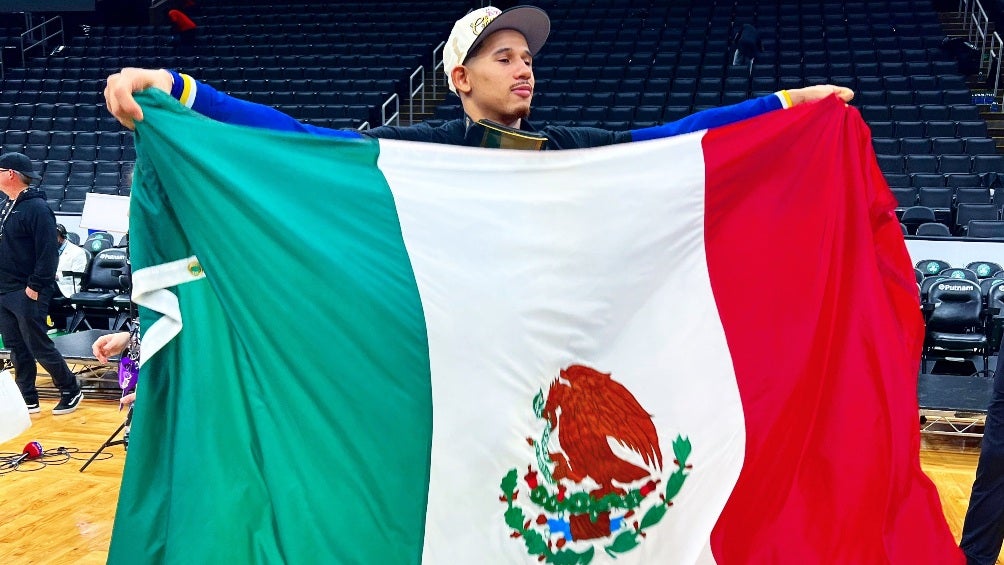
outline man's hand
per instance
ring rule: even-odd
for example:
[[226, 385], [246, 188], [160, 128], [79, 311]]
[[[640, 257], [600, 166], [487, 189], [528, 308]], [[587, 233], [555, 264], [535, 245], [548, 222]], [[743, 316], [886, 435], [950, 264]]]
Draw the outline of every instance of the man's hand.
[[102, 363], [107, 363], [109, 357], [122, 353], [128, 345], [130, 334], [127, 332], [117, 332], [117, 333], [102, 335], [92, 344], [92, 352], [97, 359]]
[[121, 124], [130, 129], [135, 129], [134, 122], [143, 120], [142, 110], [133, 97], [133, 93], [150, 88], [157, 88], [170, 94], [173, 84], [173, 77], [167, 70], [162, 70], [131, 68], [124, 68], [118, 73], [113, 74], [108, 77], [104, 93], [107, 109]]
[[796, 89], [787, 90], [792, 102], [792, 106], [796, 106], [803, 103], [817, 101], [834, 94], [844, 102], [849, 102], [854, 98], [854, 93], [851, 89], [844, 87], [832, 85], [817, 85]]
[[38, 292], [30, 288], [31, 287], [26, 287], [25, 292], [26, 296], [30, 299], [34, 301], [37, 301], [39, 294]]

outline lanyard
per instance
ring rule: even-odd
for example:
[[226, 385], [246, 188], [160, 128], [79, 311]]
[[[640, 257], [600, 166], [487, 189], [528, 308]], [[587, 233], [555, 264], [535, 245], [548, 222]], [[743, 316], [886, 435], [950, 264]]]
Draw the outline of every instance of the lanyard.
[[3, 214], [3, 216], [0, 220], [0, 239], [2, 239], [7, 219], [15, 206], [21, 195], [25, 191], [22, 191], [15, 196], [15, 198], [8, 200], [8, 204]]

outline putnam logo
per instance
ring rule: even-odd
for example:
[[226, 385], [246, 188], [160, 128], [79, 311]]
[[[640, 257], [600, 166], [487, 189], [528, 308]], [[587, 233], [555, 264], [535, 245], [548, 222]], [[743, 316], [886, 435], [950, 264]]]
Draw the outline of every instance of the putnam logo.
[[945, 284], [943, 283], [938, 285], [939, 290], [965, 291], [973, 290], [975, 287], [971, 285], [951, 284]]
[[[672, 443], [673, 458], [672, 465], [664, 465], [662, 448], [652, 417], [625, 386], [612, 379], [610, 375], [582, 365], [572, 365], [560, 371], [559, 377], [550, 384], [546, 397], [541, 389], [533, 399], [534, 414], [542, 426], [540, 439], [526, 438], [534, 450], [535, 460], [526, 465], [526, 474], [513, 467], [502, 479], [500, 501], [507, 505], [504, 516], [512, 538], [522, 540], [529, 554], [544, 563], [589, 565], [598, 549], [614, 557], [633, 550], [666, 515], [693, 467], [686, 462], [691, 453], [690, 440], [678, 435]], [[519, 500], [520, 489], [527, 493]]]

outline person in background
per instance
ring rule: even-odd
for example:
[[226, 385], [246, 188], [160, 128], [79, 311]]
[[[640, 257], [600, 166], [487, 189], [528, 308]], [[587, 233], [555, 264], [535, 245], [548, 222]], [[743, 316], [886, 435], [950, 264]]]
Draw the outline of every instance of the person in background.
[[80, 275], [70, 273], [82, 273], [86, 270], [88, 261], [87, 253], [80, 247], [71, 242], [67, 237], [67, 229], [61, 224], [56, 224], [56, 236], [58, 248], [58, 264], [55, 278], [58, 292], [50, 304], [49, 314], [58, 329], [66, 330], [66, 321], [72, 312], [72, 308], [65, 304], [65, 300], [54, 300], [60, 298], [66, 299], [79, 290], [81, 279]]
[[179, 9], [173, 9], [168, 11], [167, 16], [171, 22], [176, 34], [174, 39], [176, 46], [183, 50], [190, 48], [194, 42], [198, 27], [191, 18]]
[[980, 455], [963, 528], [960, 546], [966, 555], [968, 565], [992, 565], [996, 563], [1004, 542], [1004, 373], [1004, 343], [998, 354], [991, 401], [985, 422]]
[[749, 23], [745, 23], [740, 28], [734, 39], [735, 49], [732, 62], [733, 65], [747, 65], [752, 64], [757, 55], [763, 50], [762, 41], [756, 28]]
[[119, 382], [122, 392], [120, 407], [129, 407], [129, 412], [124, 430], [124, 439], [127, 449], [130, 436], [132, 409], [136, 396], [136, 387], [139, 374], [140, 345], [139, 326], [138, 319], [135, 319], [129, 332], [118, 332], [101, 336], [92, 344], [92, 354], [102, 363], [107, 363], [110, 358], [116, 355], [121, 355], [118, 368]]
[[844, 87], [825, 85], [786, 90], [730, 106], [702, 111], [677, 121], [652, 127], [626, 131], [612, 131], [593, 127], [535, 126], [527, 120], [536, 86], [533, 70], [533, 58], [543, 46], [550, 31], [550, 21], [544, 10], [531, 6], [518, 6], [505, 11], [490, 6], [473, 10], [456, 22], [444, 48], [444, 69], [450, 89], [460, 97], [465, 116], [437, 126], [421, 123], [410, 126], [382, 126], [360, 132], [337, 130], [302, 123], [272, 108], [231, 97], [176, 71], [128, 68], [110, 76], [104, 93], [109, 111], [126, 127], [132, 128], [134, 120], [142, 119], [142, 112], [132, 94], [150, 87], [163, 90], [194, 110], [218, 121], [285, 131], [298, 131], [330, 136], [390, 138], [458, 145], [484, 146], [484, 124], [502, 131], [515, 130], [521, 134], [539, 136], [547, 140], [537, 148], [552, 150], [593, 147], [665, 137], [724, 125], [772, 111], [836, 95], [846, 102], [853, 98], [853, 91]]
[[29, 187], [30, 181], [39, 179], [27, 155], [12, 152], [0, 155], [0, 190], [8, 197], [0, 208], [0, 333], [4, 343], [10, 350], [15, 372], [15, 379], [30, 413], [40, 413], [38, 393], [36, 386], [36, 362], [46, 370], [60, 391], [60, 399], [52, 412], [56, 415], [67, 414], [76, 410], [84, 395], [75, 377], [47, 334], [46, 318], [50, 300], [56, 289], [55, 281], [58, 257], [55, 216], [47, 204], [44, 193]]

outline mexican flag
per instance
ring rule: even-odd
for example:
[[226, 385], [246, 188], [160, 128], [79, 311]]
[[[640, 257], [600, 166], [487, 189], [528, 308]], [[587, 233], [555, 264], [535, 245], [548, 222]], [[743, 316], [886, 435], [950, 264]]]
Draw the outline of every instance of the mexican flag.
[[198, 116], [161, 93], [143, 93], [131, 211], [134, 299], [142, 306], [143, 358], [133, 428], [110, 552], [110, 563], [627, 563], [962, 563], [932, 484], [920, 471], [916, 380], [922, 331], [916, 288], [889, 192], [876, 165], [866, 127], [855, 110], [833, 99], [697, 134], [590, 150], [534, 153], [372, 140], [319, 138], [224, 125]]

